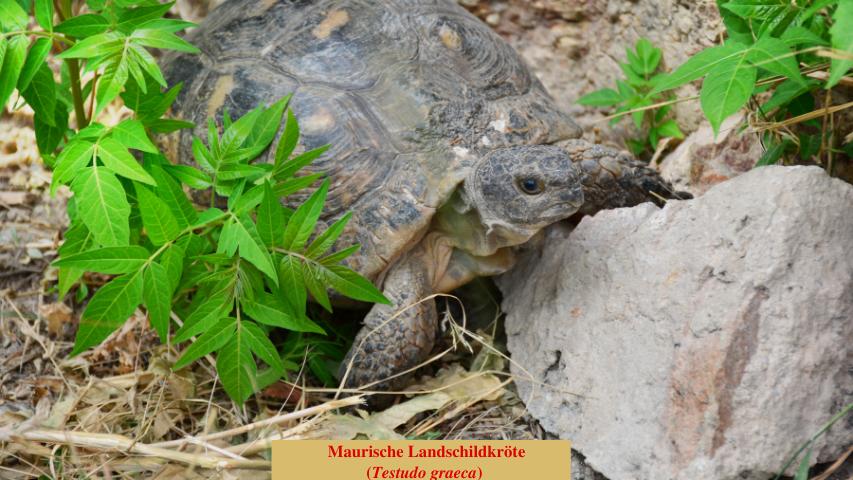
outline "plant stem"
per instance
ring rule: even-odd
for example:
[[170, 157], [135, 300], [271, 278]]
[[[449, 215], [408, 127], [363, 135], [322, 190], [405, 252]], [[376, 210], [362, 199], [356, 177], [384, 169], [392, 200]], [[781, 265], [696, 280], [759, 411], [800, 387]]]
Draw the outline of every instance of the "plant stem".
[[70, 83], [78, 131], [84, 128], [88, 125], [88, 120], [86, 116], [84, 102], [82, 95], [79, 64], [77, 59], [67, 59], [66, 61], [69, 68]]
[[[69, 68], [69, 73], [71, 90], [78, 130], [85, 128], [88, 124], [88, 120], [85, 113], [84, 99], [82, 97], [82, 93], [80, 77], [80, 66], [77, 59], [67, 59], [66, 62]], [[61, 0], [59, 3], [58, 14], [61, 22], [73, 16], [72, 0]]]

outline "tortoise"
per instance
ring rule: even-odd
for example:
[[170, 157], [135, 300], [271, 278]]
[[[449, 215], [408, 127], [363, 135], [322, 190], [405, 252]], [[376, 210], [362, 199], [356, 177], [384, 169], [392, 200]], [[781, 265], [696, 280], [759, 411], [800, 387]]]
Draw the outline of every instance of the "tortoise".
[[378, 285], [393, 305], [373, 305], [342, 366], [346, 385], [387, 389], [400, 383], [386, 379], [415, 367], [428, 356], [436, 340], [439, 314], [431, 294], [451, 291], [478, 276], [498, 275], [512, 267], [516, 250], [546, 226], [577, 214], [671, 197], [670, 186], [653, 171], [623, 153], [579, 140], [581, 129], [562, 111], [514, 50], [482, 22], [451, 0], [348, 0], [326, 1], [270, 0], [231, 0], [216, 8], [189, 37], [203, 53], [169, 59], [165, 69], [170, 83], [185, 83], [172, 112], [199, 125], [171, 142], [172, 158], [191, 158], [192, 134], [202, 135], [205, 117], [219, 115], [224, 107], [236, 114], [292, 93], [290, 105], [300, 122], [305, 149], [331, 144], [331, 149], [310, 168], [327, 174], [332, 181], [323, 220], [330, 222], [350, 210], [354, 214], [339, 244], [360, 243], [360, 252], [348, 260], [349, 266]]

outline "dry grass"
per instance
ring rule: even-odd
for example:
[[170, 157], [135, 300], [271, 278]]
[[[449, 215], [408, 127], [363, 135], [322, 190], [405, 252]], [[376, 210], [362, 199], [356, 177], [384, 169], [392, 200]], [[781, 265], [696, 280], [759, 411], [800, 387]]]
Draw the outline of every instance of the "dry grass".
[[[45, 304], [49, 282], [39, 282], [38, 293], [25, 302], [5, 291], [0, 300], [0, 478], [153, 478], [231, 476], [234, 470], [255, 471], [263, 477], [270, 468], [269, 451], [271, 440], [331, 438], [542, 438], [517, 396], [508, 388], [513, 378], [506, 372], [508, 357], [492, 346], [491, 335], [469, 331], [451, 318], [446, 318], [450, 346], [429, 360], [438, 371], [434, 376], [421, 379], [407, 391], [408, 398], [382, 412], [369, 413], [358, 408], [370, 392], [300, 387], [297, 402], [260, 395], [241, 408], [234, 404], [220, 391], [214, 369], [204, 360], [176, 373], [168, 368], [181, 353], [173, 347], [160, 345], [140, 311], [102, 345], [73, 359], [68, 358], [75, 314], [60, 304]], [[457, 350], [476, 353], [468, 369], [456, 362]], [[292, 385], [304, 385], [304, 378], [294, 378]]]

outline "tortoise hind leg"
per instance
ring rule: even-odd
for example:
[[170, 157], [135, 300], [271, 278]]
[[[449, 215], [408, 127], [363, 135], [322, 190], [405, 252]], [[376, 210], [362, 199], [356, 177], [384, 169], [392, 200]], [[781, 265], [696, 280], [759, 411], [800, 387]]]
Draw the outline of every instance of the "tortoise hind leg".
[[435, 282], [443, 273], [450, 258], [451, 249], [438, 239], [436, 235], [430, 234], [412, 251], [391, 268], [384, 281], [384, 294], [391, 301], [391, 305], [375, 304], [365, 318], [364, 325], [357, 335], [340, 368], [340, 376], [348, 388], [365, 388], [369, 390], [386, 390], [400, 388], [405, 379], [405, 375], [389, 378], [416, 366], [427, 358], [435, 343], [438, 319], [435, 301], [428, 297], [434, 293]]

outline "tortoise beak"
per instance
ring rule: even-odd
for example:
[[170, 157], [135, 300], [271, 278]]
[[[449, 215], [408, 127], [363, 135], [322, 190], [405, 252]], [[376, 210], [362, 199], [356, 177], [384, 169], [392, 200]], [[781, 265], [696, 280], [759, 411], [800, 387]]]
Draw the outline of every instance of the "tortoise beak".
[[573, 188], [570, 188], [563, 192], [559, 195], [560, 201], [565, 204], [573, 206], [576, 209], [580, 209], [583, 204], [584, 204], [585, 198], [582, 186], [577, 186]]

